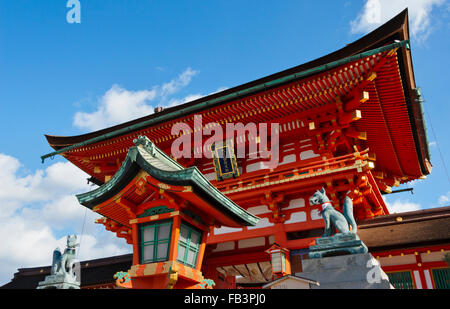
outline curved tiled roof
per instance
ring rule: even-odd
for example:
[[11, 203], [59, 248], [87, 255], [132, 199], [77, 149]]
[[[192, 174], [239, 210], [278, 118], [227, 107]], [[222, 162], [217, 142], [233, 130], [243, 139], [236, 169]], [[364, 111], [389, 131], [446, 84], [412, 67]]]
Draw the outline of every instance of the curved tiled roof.
[[82, 205], [91, 209], [97, 205], [109, 199], [121, 191], [142, 169], [152, 177], [165, 184], [177, 186], [188, 186], [192, 187], [193, 193], [197, 195], [221, 212], [238, 223], [245, 226], [254, 225], [258, 222], [259, 218], [246, 211], [224, 195], [208, 181], [196, 167], [184, 168], [168, 156], [145, 137], [140, 136], [135, 142], [136, 146], [130, 148], [126, 158], [118, 172], [106, 183], [94, 190], [89, 192], [77, 195], [78, 200]]
[[[180, 105], [169, 108], [157, 113], [146, 116], [108, 128], [82, 135], [66, 137], [46, 135], [47, 142], [57, 151], [43, 156], [42, 159], [65, 151], [74, 147], [81, 147], [106, 140], [115, 137], [135, 132], [144, 127], [153, 126], [218, 106], [222, 105], [234, 100], [242, 98], [283, 85], [294, 80], [302, 80], [318, 73], [329, 69], [329, 65], [337, 61], [341, 61], [365, 52], [378, 49], [389, 44], [393, 44], [397, 41], [409, 41], [408, 11], [405, 10], [377, 29], [358, 40], [332, 53], [301, 65], [279, 72], [257, 80], [235, 87]], [[421, 174], [426, 175], [430, 173], [431, 168], [429, 152], [421, 103], [420, 95], [416, 89], [410, 48], [402, 48], [398, 54], [398, 67], [400, 72], [404, 98], [405, 111], [407, 111], [406, 119], [408, 130], [403, 133], [411, 137], [417, 157], [413, 159], [408, 153], [407, 161], [412, 160], [418, 162]], [[411, 175], [417, 175], [416, 171]]]

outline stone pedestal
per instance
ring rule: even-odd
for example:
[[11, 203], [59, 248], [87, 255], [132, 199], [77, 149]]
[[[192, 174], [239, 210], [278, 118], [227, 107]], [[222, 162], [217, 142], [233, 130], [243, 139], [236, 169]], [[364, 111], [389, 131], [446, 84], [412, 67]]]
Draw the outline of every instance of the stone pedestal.
[[393, 289], [386, 274], [381, 268], [377, 260], [369, 253], [364, 253], [360, 254], [356, 254], [336, 256], [320, 258], [315, 258], [302, 261], [303, 272], [294, 275], [311, 279], [319, 282], [320, 286], [312, 286], [313, 289]]
[[348, 232], [350, 233], [338, 233], [332, 236], [328, 237], [323, 237], [315, 239], [316, 245], [309, 247], [309, 258], [321, 258], [331, 256], [336, 256], [346, 254], [360, 254], [369, 252], [366, 245], [361, 241], [356, 233]]
[[62, 274], [58, 274], [56, 275], [52, 275], [46, 276], [44, 281], [39, 282], [37, 289], [80, 289], [80, 282], [77, 281], [74, 277], [67, 275]]

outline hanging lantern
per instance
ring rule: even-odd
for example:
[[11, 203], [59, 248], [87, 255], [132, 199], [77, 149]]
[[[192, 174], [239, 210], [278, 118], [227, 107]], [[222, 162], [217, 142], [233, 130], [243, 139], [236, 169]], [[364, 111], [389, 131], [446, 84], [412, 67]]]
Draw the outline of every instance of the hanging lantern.
[[274, 245], [267, 250], [265, 252], [270, 255], [272, 267], [272, 273], [277, 276], [280, 277], [291, 273], [291, 270], [289, 256], [289, 250], [281, 247], [277, 244], [275, 243]]

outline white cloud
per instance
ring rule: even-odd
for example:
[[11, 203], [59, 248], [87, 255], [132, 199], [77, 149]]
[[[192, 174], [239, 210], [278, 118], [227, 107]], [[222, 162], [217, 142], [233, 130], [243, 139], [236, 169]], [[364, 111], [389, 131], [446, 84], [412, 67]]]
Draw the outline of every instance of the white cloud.
[[[29, 265], [50, 264], [49, 259], [51, 260], [52, 244], [56, 244], [57, 240], [53, 234], [50, 227], [37, 220], [25, 220], [17, 216], [12, 216], [8, 220], [2, 219], [0, 226], [0, 233], [5, 236], [8, 235], [8, 237], [3, 237], [0, 249], [0, 264], [15, 264], [16, 267], [23, 267]], [[10, 276], [15, 269], [10, 269]]]
[[178, 78], [174, 79], [168, 83], [163, 84], [161, 88], [161, 96], [165, 97], [171, 95], [175, 93], [182, 88], [186, 87], [190, 82], [193, 77], [198, 74], [198, 71], [187, 68], [184, 72], [179, 75]]
[[76, 112], [74, 119], [74, 125], [82, 129], [93, 130], [97, 130], [136, 118], [144, 116], [153, 112], [154, 107], [149, 104], [156, 96], [156, 90], [129, 91], [117, 85], [113, 85], [104, 95], [100, 101], [97, 110], [91, 113], [81, 112]]
[[450, 191], [445, 194], [446, 195], [441, 195], [438, 200], [439, 205], [444, 206], [450, 205]]
[[[143, 90], [133, 91], [125, 89], [117, 85], [113, 85], [102, 97], [99, 101], [97, 109], [93, 112], [77, 112], [74, 117], [74, 125], [80, 129], [93, 131], [121, 123], [153, 113], [154, 109], [157, 105], [162, 106], [167, 106], [167, 98], [173, 95], [189, 84], [194, 76], [198, 74], [198, 71], [188, 68], [176, 78], [160, 86], [155, 86], [150, 90], [147, 89]], [[168, 105], [170, 106], [181, 101], [176, 100]]]
[[[70, 194], [81, 189], [86, 189], [86, 181], [87, 175], [70, 163], [56, 163], [48, 167], [44, 170], [38, 170], [33, 173], [29, 173], [22, 176], [20, 175], [22, 166], [16, 158], [0, 153], [0, 202], [2, 206], [2, 212], [0, 212], [0, 217], [11, 214], [26, 203], [30, 203], [43, 202], [59, 198], [64, 194]], [[84, 178], [84, 182], [79, 181]]]
[[[127, 245], [125, 240], [117, 238], [115, 234], [110, 232], [105, 232], [100, 234], [102, 236], [97, 235], [83, 234], [79, 239], [81, 242], [78, 258], [80, 261], [94, 259], [103, 257], [107, 257], [120, 255], [125, 254], [133, 252], [132, 251], [131, 245]], [[127, 269], [122, 270], [127, 272]]]
[[205, 95], [199, 94], [192, 94], [187, 96], [182, 99], [171, 99], [165, 107], [170, 107], [183, 104], [188, 102], [193, 101], [200, 98], [204, 96]]
[[413, 202], [411, 202], [408, 200], [400, 200], [398, 199], [391, 203], [386, 200], [385, 199], [386, 205], [390, 213], [400, 213], [405, 212], [414, 211], [422, 209], [421, 205]]
[[[26, 207], [22, 209], [18, 215], [25, 220], [31, 221], [35, 218], [38, 217], [40, 221], [46, 223], [56, 230], [60, 230], [77, 222], [82, 222], [87, 208], [81, 206], [74, 195], [65, 195], [58, 198], [53, 199], [38, 208], [34, 208]], [[93, 216], [92, 221], [95, 219]]]
[[166, 106], [166, 107], [170, 107], [193, 101], [206, 96], [220, 92], [225, 90], [229, 88], [227, 87], [219, 87], [217, 90], [206, 95], [200, 93], [196, 94], [191, 94], [187, 96], [182, 99], [171, 99], [167, 105]]
[[93, 223], [98, 215], [78, 204], [75, 194], [92, 190], [91, 186], [87, 185], [87, 175], [69, 162], [59, 162], [51, 165], [44, 169], [27, 173], [17, 158], [0, 153], [0, 203], [1, 207], [0, 218], [0, 234], [4, 236], [0, 248], [0, 286], [10, 281], [18, 268], [50, 265], [53, 251], [56, 247], [65, 248], [65, 237], [67, 233], [80, 235], [86, 214], [85, 226], [80, 249], [79, 260], [98, 258], [131, 252], [130, 246], [122, 239], [116, 238], [114, 234], [104, 230], [104, 226]]
[[364, 7], [355, 20], [351, 21], [351, 31], [353, 34], [358, 33], [366, 33], [373, 30], [399, 13], [403, 10], [408, 7], [410, 23], [410, 32], [412, 37], [419, 41], [424, 42], [432, 30], [431, 17], [433, 8], [439, 7], [445, 3], [445, 0], [367, 0]]

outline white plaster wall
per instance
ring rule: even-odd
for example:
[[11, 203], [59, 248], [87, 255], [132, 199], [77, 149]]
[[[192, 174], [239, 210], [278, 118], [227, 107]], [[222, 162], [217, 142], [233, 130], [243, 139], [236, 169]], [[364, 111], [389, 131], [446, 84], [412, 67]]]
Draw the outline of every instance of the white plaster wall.
[[310, 215], [311, 213], [311, 219], [314, 220], [318, 220], [323, 218], [321, 217], [323, 216], [319, 215], [319, 211], [316, 209], [312, 209]]
[[301, 208], [305, 206], [305, 200], [303, 198], [299, 198], [297, 199], [293, 199], [289, 201], [289, 206], [286, 208], [282, 208], [285, 210], [290, 209]]
[[218, 243], [216, 248], [211, 251], [215, 252], [219, 252], [223, 251], [234, 250], [235, 248], [235, 243], [234, 241], [230, 241], [228, 242]]
[[415, 270], [414, 272], [413, 270], [413, 274], [417, 290], [418, 289], [423, 289], [422, 284], [420, 278], [420, 276], [419, 271]]
[[425, 253], [421, 253], [420, 255], [423, 263], [424, 262], [429, 262], [442, 261], [444, 258], [445, 254], [449, 252], [450, 251], [443, 251], [445, 252], [437, 251], [435, 252]]
[[236, 228], [226, 227], [223, 227], [219, 228], [214, 228], [214, 235], [224, 234], [229, 233], [238, 232], [242, 232], [242, 228]]
[[209, 181], [216, 180], [216, 176], [215, 172], [211, 173], [205, 174], [204, 175]]
[[259, 238], [254, 238], [239, 240], [238, 243], [238, 247], [242, 249], [243, 248], [255, 247], [260, 246], [264, 246], [265, 244], [265, 237], [257, 237]]
[[319, 154], [316, 154], [312, 151], [314, 150], [307, 150], [300, 153], [300, 159], [303, 160], [304, 160], [320, 156]]
[[264, 169], [268, 169], [268, 166], [265, 165], [265, 162], [255, 162], [257, 163], [253, 163], [246, 166], [246, 172], [251, 172]]
[[262, 206], [257, 206], [248, 208], [247, 211], [254, 215], [259, 215], [263, 214], [270, 213], [270, 211], [267, 205], [260, 205]]
[[292, 213], [290, 217], [290, 219], [285, 221], [285, 224], [293, 223], [304, 222], [307, 220], [306, 216], [306, 212], [301, 211], [301, 212]]
[[292, 155], [288, 155], [284, 156], [283, 160], [278, 164], [281, 165], [282, 165], [291, 163], [296, 161], [296, 155], [294, 154], [290, 154]]
[[294, 149], [295, 147], [294, 148], [295, 144], [294, 143], [290, 143], [288, 144], [284, 144], [282, 147], [283, 151], [286, 151]]
[[381, 257], [379, 260], [381, 266], [390, 266], [399, 265], [414, 264], [416, 263], [416, 259], [414, 254], [407, 254], [409, 255], [400, 256], [398, 255], [390, 257]]
[[427, 289], [433, 289], [433, 287], [431, 275], [429, 270], [427, 269], [428, 270], [424, 270], [424, 274], [425, 276]]
[[248, 226], [247, 229], [250, 230], [262, 228], [273, 226], [273, 223], [270, 223], [268, 219], [269, 218], [261, 218], [258, 223], [254, 226]]

